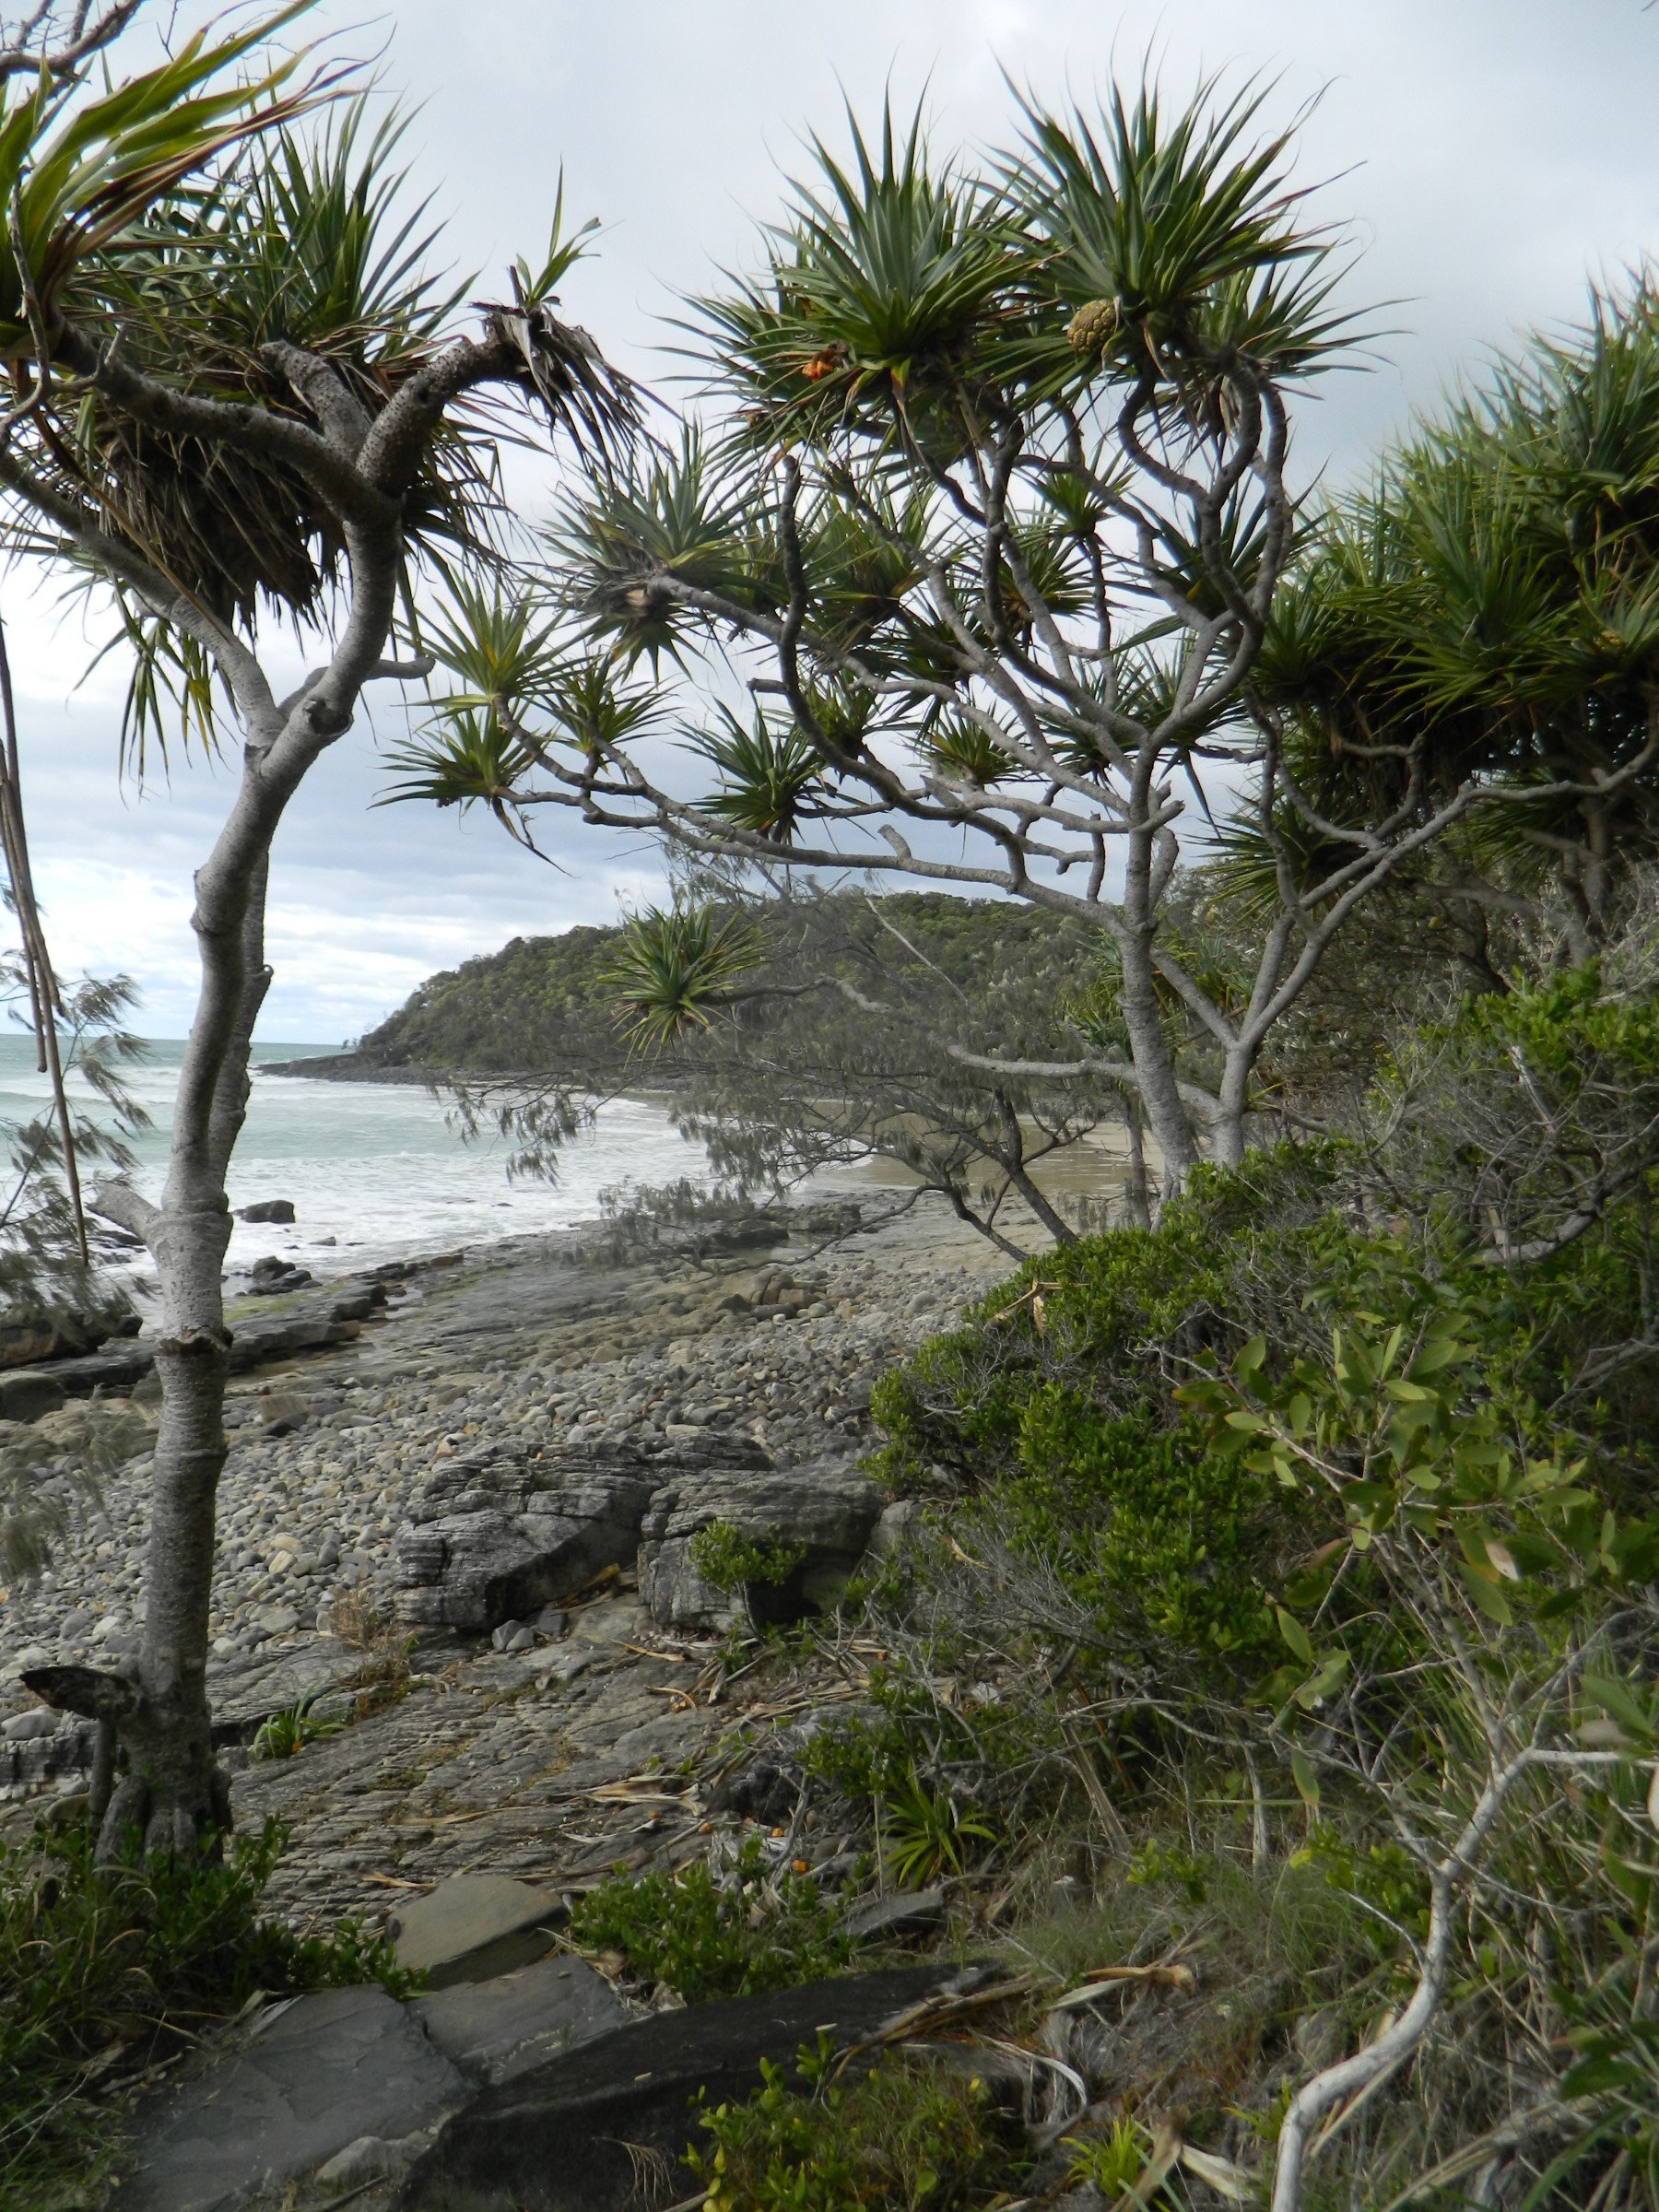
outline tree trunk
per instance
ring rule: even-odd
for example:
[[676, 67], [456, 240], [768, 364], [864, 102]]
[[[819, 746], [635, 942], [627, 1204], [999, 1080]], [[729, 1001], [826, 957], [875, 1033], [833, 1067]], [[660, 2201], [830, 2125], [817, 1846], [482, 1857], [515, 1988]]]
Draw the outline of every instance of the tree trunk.
[[297, 778], [270, 780], [264, 771], [270, 738], [250, 744], [237, 803], [197, 880], [194, 923], [201, 965], [201, 991], [180, 1075], [163, 1196], [154, 1208], [121, 1186], [99, 1195], [100, 1209], [144, 1235], [155, 1261], [162, 1305], [156, 1356], [163, 1399], [151, 1477], [151, 1512], [145, 1576], [146, 1616], [137, 1662], [116, 1677], [80, 1668], [46, 1668], [25, 1679], [52, 1701], [99, 1719], [100, 1742], [91, 1802], [100, 1864], [112, 1863], [135, 1828], [147, 1853], [217, 1848], [231, 1826], [229, 1785], [213, 1753], [206, 1679], [216, 1540], [218, 1487], [229, 1453], [223, 1416], [230, 1337], [224, 1320], [222, 1270], [232, 1226], [226, 1191], [227, 1168], [245, 1115], [253, 1030], [271, 978], [262, 957], [269, 846]]
[[1152, 953], [1153, 935], [1150, 929], [1126, 929], [1119, 942], [1124, 973], [1120, 1003], [1146, 1116], [1162, 1159], [1161, 1203], [1176, 1197], [1200, 1156], [1180, 1090], [1156, 987]]
[[1246, 1119], [1250, 1080], [1260, 1048], [1259, 1040], [1252, 1038], [1235, 1042], [1226, 1053], [1218, 1098], [1219, 1112], [1211, 1132], [1212, 1156], [1218, 1164], [1233, 1169], [1242, 1164], [1247, 1149]]
[[1130, 1226], [1145, 1230], [1151, 1229], [1151, 1212], [1144, 1138], [1145, 1124], [1138, 1095], [1130, 1091], [1124, 1098], [1128, 1156], [1128, 1167], [1125, 1186], [1125, 1206]]

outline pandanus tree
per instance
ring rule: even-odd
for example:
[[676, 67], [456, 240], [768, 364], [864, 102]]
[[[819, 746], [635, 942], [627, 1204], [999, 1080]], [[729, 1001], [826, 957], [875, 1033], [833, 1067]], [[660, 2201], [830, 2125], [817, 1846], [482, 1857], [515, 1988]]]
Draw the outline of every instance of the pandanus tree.
[[[458, 681], [446, 714], [404, 756], [408, 794], [490, 804], [526, 839], [540, 806], [569, 806], [596, 823], [650, 829], [690, 854], [951, 883], [1030, 900], [1101, 931], [1118, 984], [1107, 1043], [1078, 1039], [1070, 1072], [1134, 1091], [1174, 1188], [1203, 1150], [1240, 1157], [1261, 1046], [1356, 903], [1443, 826], [1445, 811], [1413, 784], [1311, 874], [1282, 865], [1240, 987], [1218, 994], [1182, 951], [1169, 900], [1181, 865], [1236, 803], [1280, 843], [1285, 815], [1303, 825], [1294, 853], [1313, 850], [1321, 819], [1251, 687], [1299, 541], [1289, 470], [1291, 400], [1352, 343], [1333, 299], [1341, 253], [1289, 179], [1290, 136], [1262, 130], [1259, 99], [1205, 87], [1174, 112], [1151, 87], [1111, 96], [1097, 117], [1024, 103], [1017, 143], [975, 170], [935, 162], [919, 124], [853, 136], [850, 163], [817, 146], [818, 172], [766, 237], [761, 272], [690, 306], [685, 338], [706, 386], [705, 419], [569, 498], [548, 537], [544, 571], [515, 604], [433, 643]], [[719, 703], [684, 708], [680, 755], [642, 742], [631, 708], [641, 658]], [[559, 624], [586, 648], [584, 681], [547, 653]], [[1202, 1080], [1178, 1056], [1183, 1026], [1202, 1034], [1214, 1071]]]
[[[401, 215], [391, 137], [366, 131], [350, 72], [306, 51], [276, 52], [304, 4], [226, 38], [190, 36], [165, 63], [99, 89], [49, 74], [10, 88], [0, 118], [0, 196], [9, 214], [0, 261], [0, 339], [10, 386], [0, 430], [0, 485], [7, 539], [111, 605], [135, 662], [128, 729], [140, 744], [176, 712], [187, 735], [229, 733], [241, 759], [222, 828], [194, 878], [201, 991], [181, 1067], [165, 1185], [154, 1202], [119, 1178], [99, 1185], [92, 1205], [147, 1245], [159, 1287], [160, 1419], [154, 1457], [141, 1649], [125, 1673], [46, 1666], [25, 1677], [38, 1694], [100, 1724], [92, 1802], [106, 1855], [136, 1823], [150, 1848], [192, 1848], [229, 1825], [228, 1786], [212, 1756], [206, 1677], [217, 1488], [224, 1464], [226, 1171], [246, 1111], [252, 1032], [271, 980], [263, 946], [272, 838], [307, 772], [351, 727], [368, 685], [425, 673], [404, 646], [424, 571], [435, 559], [463, 575], [492, 555], [491, 446], [502, 408], [527, 406], [590, 447], [627, 441], [632, 397], [587, 337], [554, 314], [552, 291], [579, 250], [556, 233], [542, 268], [518, 264], [506, 303], [479, 309], [470, 329], [427, 270], [433, 238], [418, 216]], [[288, 688], [274, 673], [297, 629], [318, 664]]]
[[1529, 913], [1549, 891], [1563, 895], [1573, 956], [1583, 961], [1606, 938], [1629, 864], [1653, 856], [1659, 827], [1659, 291], [1648, 271], [1617, 292], [1595, 294], [1582, 329], [1536, 339], [1439, 418], [1422, 423], [1360, 491], [1333, 503], [1281, 598], [1251, 687], [1303, 804], [1280, 814], [1230, 856], [1235, 883], [1260, 895], [1274, 847], [1299, 877], [1314, 877], [1363, 825], [1413, 799], [1430, 811], [1465, 791], [1480, 801], [1418, 867], [1424, 883], [1460, 921], [1477, 971], [1492, 912]]

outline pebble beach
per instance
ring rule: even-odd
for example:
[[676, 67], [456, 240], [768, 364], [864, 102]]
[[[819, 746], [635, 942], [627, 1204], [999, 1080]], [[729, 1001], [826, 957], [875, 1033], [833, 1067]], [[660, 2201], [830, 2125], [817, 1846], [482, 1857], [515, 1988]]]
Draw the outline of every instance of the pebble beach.
[[[395, 1600], [397, 1533], [420, 1486], [453, 1454], [610, 1440], [647, 1445], [723, 1430], [754, 1439], [780, 1466], [855, 1456], [870, 1443], [869, 1394], [883, 1371], [1008, 1270], [1006, 1258], [927, 1201], [884, 1227], [822, 1250], [804, 1229], [773, 1249], [700, 1264], [661, 1252], [618, 1263], [593, 1255], [575, 1233], [523, 1239], [418, 1266], [389, 1286], [385, 1306], [347, 1343], [231, 1381], [232, 1448], [221, 1484], [210, 1688], [216, 1714], [252, 1723], [306, 1685], [326, 1685], [349, 1672], [335, 1615], [389, 1618]], [[392, 1758], [399, 1813], [418, 1812], [414, 1777], [441, 1771], [468, 1694], [494, 1700], [511, 1677], [519, 1741], [468, 1755], [491, 1803], [522, 1815], [526, 1800], [501, 1781], [569, 1760], [568, 1727], [578, 1707], [601, 1699], [613, 1762], [630, 1771], [646, 1754], [638, 1729], [665, 1719], [664, 1692], [628, 1679], [660, 1644], [624, 1576], [559, 1629], [578, 1641], [548, 1679], [549, 1637], [527, 1625], [475, 1646], [449, 1635], [423, 1657], [429, 1675], [447, 1671], [449, 1728], [428, 1696], [276, 1767], [254, 1765], [237, 1780], [239, 1815], [263, 1805], [300, 1826], [282, 1878], [297, 1908], [385, 1906], [352, 1863], [353, 1770]], [[53, 1659], [115, 1665], [137, 1641], [148, 1457], [140, 1452], [103, 1484], [100, 1500], [41, 1575], [0, 1595], [0, 1821], [12, 1826], [87, 1785], [65, 1733], [18, 1681], [22, 1667]], [[392, 1843], [418, 1849], [382, 1823], [370, 1853], [382, 1880], [429, 1879], [446, 1868], [442, 1838], [433, 1865], [405, 1865]], [[541, 1667], [540, 1696], [520, 1711], [512, 1668]], [[507, 1836], [488, 1863], [522, 1861], [521, 1841]], [[579, 1651], [596, 1635], [609, 1664], [594, 1667]], [[461, 1772], [436, 1785], [451, 1816]]]

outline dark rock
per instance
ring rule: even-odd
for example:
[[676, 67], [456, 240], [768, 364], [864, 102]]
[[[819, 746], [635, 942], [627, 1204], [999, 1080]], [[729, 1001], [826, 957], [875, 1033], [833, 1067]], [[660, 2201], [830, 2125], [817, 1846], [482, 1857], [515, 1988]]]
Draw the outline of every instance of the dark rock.
[[734, 1814], [769, 1827], [783, 1826], [794, 1814], [800, 1795], [800, 1776], [770, 1759], [760, 1759], [722, 1778], [709, 1799], [709, 1810], [714, 1814]]
[[418, 2015], [431, 2041], [469, 2078], [497, 2085], [627, 2024], [631, 2015], [604, 1976], [581, 1958], [567, 1954], [539, 1960], [518, 1971], [486, 1981], [461, 1983], [414, 2001], [409, 2008]]
[[752, 1439], [712, 1438], [699, 1433], [683, 1447], [659, 1453], [641, 1443], [584, 1443], [530, 1455], [482, 1454], [441, 1463], [411, 1503], [408, 1521], [398, 1533], [399, 1617], [412, 1626], [450, 1627], [463, 1633], [488, 1634], [506, 1622], [532, 1619], [544, 1606], [574, 1594], [607, 1567], [632, 1565], [647, 1503], [668, 1472], [716, 1465], [760, 1473], [771, 1463]]
[[248, 1223], [258, 1224], [293, 1224], [297, 1218], [293, 1203], [284, 1198], [255, 1202], [235, 1211], [237, 1218]]
[[108, 1313], [90, 1315], [74, 1311], [0, 1324], [0, 1370], [47, 1360], [77, 1356], [95, 1351], [112, 1334], [126, 1334], [125, 1322], [137, 1326], [136, 1315]]
[[[641, 1594], [659, 1626], [677, 1629], [717, 1629], [747, 1621], [755, 1626], [797, 1619], [830, 1606], [862, 1557], [883, 1504], [883, 1492], [845, 1465], [823, 1465], [759, 1474], [743, 1470], [707, 1471], [666, 1484], [653, 1496], [641, 1531], [640, 1574]], [[689, 1557], [690, 1542], [700, 1530], [714, 1522], [728, 1522], [752, 1541], [800, 1548], [800, 1561], [781, 1583], [759, 1583], [734, 1593], [714, 1588], [699, 1574]]]
[[271, 2012], [268, 2024], [241, 2048], [139, 2111], [127, 2177], [117, 2199], [123, 2212], [226, 2212], [262, 2186], [275, 2187], [312, 2170], [365, 2135], [396, 2138], [430, 2124], [465, 2101], [469, 2086], [452, 2064], [428, 2041], [417, 2018], [376, 1986], [320, 1991]]
[[932, 1930], [943, 1923], [947, 1905], [943, 1888], [935, 1887], [917, 1891], [901, 1891], [864, 1900], [846, 1914], [844, 1924], [847, 1934], [857, 1941], [876, 1941]]
[[0, 1373], [0, 1419], [32, 1423], [43, 1415], [59, 1409], [66, 1401], [67, 1393], [62, 1382], [54, 1375], [25, 1368]]
[[76, 1357], [56, 1359], [31, 1371], [50, 1377], [61, 1384], [69, 1396], [87, 1396], [97, 1391], [123, 1392], [149, 1374], [154, 1366], [153, 1347], [141, 1342], [132, 1342]]
[[464, 2202], [471, 2212], [619, 2212], [637, 2206], [641, 2155], [676, 2162], [697, 2133], [691, 2103], [700, 2090], [711, 2104], [750, 2096], [759, 2086], [762, 2059], [793, 2070], [801, 2046], [813, 2047], [821, 2030], [843, 2043], [864, 2040], [910, 2006], [955, 1982], [953, 1969], [921, 1967], [812, 1984], [770, 1994], [705, 2004], [641, 2020], [480, 2095], [472, 2106], [448, 2122], [409, 2175], [398, 2202], [404, 2212], [436, 2212]]

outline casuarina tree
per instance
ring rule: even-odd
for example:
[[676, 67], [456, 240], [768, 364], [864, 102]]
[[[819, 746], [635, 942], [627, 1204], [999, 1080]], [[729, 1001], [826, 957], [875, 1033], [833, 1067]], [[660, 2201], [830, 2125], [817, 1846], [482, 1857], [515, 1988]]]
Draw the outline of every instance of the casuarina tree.
[[[142, 1645], [125, 1673], [46, 1666], [25, 1677], [37, 1693], [100, 1724], [93, 1800], [106, 1857], [135, 1823], [151, 1848], [191, 1849], [229, 1823], [227, 1785], [212, 1757], [206, 1679], [217, 1490], [224, 1463], [226, 1172], [247, 1106], [252, 1032], [271, 981], [263, 941], [272, 838], [305, 775], [352, 726], [368, 686], [424, 674], [406, 642], [423, 573], [434, 559], [460, 575], [492, 557], [494, 434], [504, 405], [527, 406], [592, 451], [627, 442], [635, 414], [629, 392], [583, 334], [558, 320], [552, 291], [580, 250], [558, 232], [540, 268], [517, 264], [505, 301], [466, 312], [426, 273], [431, 237], [400, 206], [394, 128], [369, 129], [349, 70], [310, 50], [277, 51], [310, 0], [226, 38], [197, 31], [158, 65], [95, 87], [70, 74], [12, 77], [0, 113], [0, 335], [11, 384], [0, 430], [0, 483], [9, 539], [112, 606], [135, 658], [128, 735], [142, 745], [175, 709], [189, 737], [228, 729], [241, 752], [224, 823], [194, 877], [201, 989], [181, 1069], [165, 1184], [154, 1202], [119, 1178], [98, 1186], [92, 1206], [147, 1246], [160, 1289], [157, 1359], [163, 1396], [154, 1461]], [[297, 628], [318, 664], [288, 688], [272, 666]]]

